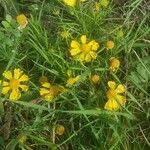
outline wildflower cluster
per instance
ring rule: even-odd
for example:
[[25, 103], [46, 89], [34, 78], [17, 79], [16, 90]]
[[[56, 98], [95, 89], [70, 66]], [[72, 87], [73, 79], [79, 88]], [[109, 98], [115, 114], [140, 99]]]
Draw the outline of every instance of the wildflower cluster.
[[[4, 78], [2, 82], [1, 80], [2, 94], [3, 94], [7, 96], [9, 95], [9, 99], [13, 101], [15, 101], [21, 98], [21, 93], [24, 92], [28, 91], [29, 87], [28, 85], [29, 77], [22, 73], [24, 72], [19, 69], [15, 69], [12, 71], [5, 71], [3, 74]], [[89, 63], [97, 59], [97, 52], [99, 51], [100, 45], [99, 47], [99, 42], [93, 39], [94, 40], [89, 40], [86, 35], [81, 35], [79, 43], [77, 40], [72, 40], [70, 44], [69, 52], [73, 59], [78, 61], [82, 63]], [[80, 74], [75, 76], [71, 70], [68, 70], [67, 73], [68, 79], [66, 79], [66, 81], [65, 86], [60, 85], [52, 83], [49, 82], [47, 77], [45, 76], [41, 76], [39, 80], [41, 86], [39, 89], [39, 93], [42, 99], [43, 99], [49, 102], [52, 102], [54, 98], [65, 92], [76, 83], [81, 80]], [[114, 81], [110, 81], [109, 80], [108, 85], [110, 89], [107, 92], [107, 99], [108, 99], [104, 107], [104, 109], [117, 111], [120, 107], [124, 105], [126, 101], [125, 96], [121, 95], [125, 92], [125, 88], [121, 83], [117, 86], [115, 82]], [[109, 70], [113, 72], [117, 72], [117, 71], [120, 66], [120, 62], [117, 58], [113, 57], [110, 58], [109, 66]], [[28, 24], [27, 17], [23, 14], [17, 16], [17, 22], [19, 25], [19, 30], [20, 30], [24, 29], [27, 25]], [[95, 85], [99, 85], [101, 80], [101, 77], [97, 74], [93, 74], [90, 78], [92, 84]], [[114, 48], [115, 44], [112, 40], [108, 40], [106, 43], [106, 50], [110, 50]], [[77, 4], [77, 0], [72, 0], [70, 1], [64, 0], [64, 3], [72, 7], [73, 7]], [[101, 5], [105, 8], [108, 4], [108, 1], [101, 1]], [[67, 38], [69, 34], [68, 32], [63, 32], [62, 34], [63, 38]], [[84, 1], [79, 1], [82, 2]]]
[[[94, 62], [97, 58], [99, 54], [99, 51], [101, 48], [99, 40], [94, 40], [96, 39], [89, 40], [89, 38], [84, 34], [80, 36], [80, 40], [79, 41], [74, 39], [70, 42], [69, 52], [73, 60], [78, 61], [82, 64], [89, 64], [90, 62]], [[24, 92], [28, 91], [29, 87], [28, 83], [29, 81], [29, 77], [23, 73], [24, 72], [19, 69], [15, 69], [12, 71], [5, 71], [3, 74], [4, 79], [1, 82], [2, 94], [9, 98], [10, 100], [15, 101], [20, 99], [21, 97], [21, 93]], [[74, 75], [71, 70], [67, 70], [67, 77], [68, 77], [63, 85], [58, 84], [49, 82], [47, 77], [46, 76], [42, 76], [39, 80], [39, 81], [41, 85], [39, 89], [39, 93], [42, 99], [47, 100], [45, 101], [51, 102], [57, 97], [63, 93], [67, 92], [68, 90], [78, 82], [82, 80], [81, 75]], [[124, 105], [126, 101], [124, 95], [125, 89], [124, 85], [120, 84], [117, 87], [117, 84], [113, 81], [108, 81], [109, 90], [107, 91], [106, 96], [108, 100], [107, 101], [104, 107], [104, 109], [117, 111], [120, 107]], [[120, 63], [119, 59], [115, 57], [112, 57], [108, 60], [110, 60], [109, 65], [109, 70], [114, 73], [116, 73], [120, 67]], [[19, 14], [16, 19], [18, 24], [19, 24], [19, 30], [23, 29], [27, 26], [28, 22], [27, 17], [23, 14]], [[100, 83], [102, 79], [98, 73], [93, 74], [93, 72], [90, 78], [91, 83], [95, 86], [100, 86]], [[113, 40], [108, 40], [105, 44], [105, 48], [107, 52], [111, 51], [115, 48], [115, 44]], [[67, 6], [75, 7], [78, 3], [86, 1], [84, 0], [79, 0], [81, 1], [73, 0], [64, 0], [64, 4], [69, 5]], [[62, 37], [67, 39], [68, 38], [70, 34], [67, 30], [61, 33]], [[99, 4], [103, 7], [108, 7], [106, 6], [110, 3], [106, 0], [102, 0]]]

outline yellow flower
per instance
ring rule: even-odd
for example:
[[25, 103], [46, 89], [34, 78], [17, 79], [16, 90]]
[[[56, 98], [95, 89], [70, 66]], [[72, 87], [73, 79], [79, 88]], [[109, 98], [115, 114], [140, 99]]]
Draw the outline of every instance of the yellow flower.
[[6, 95], [7, 94], [9, 93], [10, 94], [9, 99], [13, 101], [14, 101], [18, 100], [21, 96], [21, 92], [23, 91], [27, 91], [28, 89], [28, 87], [25, 82], [29, 80], [29, 77], [26, 75], [22, 73], [24, 72], [19, 69], [14, 69], [13, 73], [10, 71], [5, 71], [3, 74], [4, 78], [6, 78], [2, 83], [2, 94]]
[[109, 2], [108, 0], [101, 0], [100, 3], [101, 6], [106, 7], [108, 6]]
[[67, 70], [67, 74], [69, 78], [70, 77], [73, 75], [73, 72], [70, 70]]
[[67, 70], [68, 79], [66, 85], [66, 87], [70, 87], [78, 81], [79, 81], [80, 77], [79, 75], [75, 77], [71, 77], [73, 76], [73, 72], [71, 70]]
[[95, 2], [95, 10], [98, 11], [100, 10], [101, 6], [99, 2]]
[[18, 15], [16, 19], [17, 19], [17, 23], [19, 24], [19, 28], [18, 26], [19, 30], [21, 30], [26, 27], [27, 23], [28, 25], [27, 17], [23, 14], [19, 14], [21, 15]]
[[67, 31], [63, 31], [62, 33], [61, 31], [61, 36], [63, 39], [67, 39], [70, 35], [71, 34]]
[[74, 7], [75, 7], [77, 0], [63, 0], [64, 3], [69, 6]]
[[[69, 6], [74, 7], [76, 6], [77, 2], [77, 0], [63, 0], [64, 3]], [[85, 2], [87, 0], [79, 0], [79, 2]]]
[[109, 69], [114, 72], [118, 69], [120, 65], [120, 61], [116, 58], [112, 57], [111, 59], [110, 57], [110, 68]]
[[58, 8], [54, 8], [52, 14], [53, 12], [53, 14], [58, 16], [60, 13], [60, 9]]
[[96, 59], [97, 56], [96, 51], [98, 50], [99, 46], [99, 44], [94, 40], [91, 41], [87, 43], [87, 39], [86, 35], [82, 35], [81, 38], [81, 44], [79, 43], [75, 40], [74, 39], [71, 43], [71, 49], [70, 51], [71, 55], [75, 57], [82, 62], [89, 62], [93, 60], [91, 59]]
[[40, 88], [40, 94], [46, 101], [51, 102], [52, 102], [53, 99], [61, 93], [65, 92], [65, 88], [62, 86], [51, 85], [50, 83], [46, 82], [42, 84], [42, 88]]
[[40, 83], [42, 84], [46, 82], [48, 82], [48, 78], [45, 76], [41, 76], [39, 80]]
[[124, 33], [122, 29], [120, 30], [119, 30], [116, 32], [117, 38], [122, 38], [124, 35]]
[[107, 49], [113, 49], [115, 45], [113, 41], [107, 41], [106, 46]]
[[75, 77], [69, 77], [69, 79], [67, 81], [66, 87], [70, 87], [78, 81], [79, 81], [80, 77], [79, 75]]
[[62, 125], [58, 125], [60, 124], [56, 125], [55, 131], [57, 135], [63, 135], [65, 131], [65, 127]]
[[125, 86], [121, 84], [118, 85], [118, 87], [114, 81], [109, 81], [108, 84], [109, 88], [110, 88], [107, 92], [107, 96], [108, 100], [105, 105], [104, 108], [107, 110], [111, 110], [118, 111], [116, 110], [120, 109], [121, 106], [125, 105], [126, 101], [125, 97], [126, 96], [122, 95], [125, 91]]
[[91, 75], [91, 80], [93, 83], [94, 84], [99, 84], [100, 82], [100, 76], [96, 74], [92, 76]]
[[21, 134], [18, 136], [18, 140], [20, 144], [24, 144], [26, 142], [27, 138], [27, 136], [23, 134]]

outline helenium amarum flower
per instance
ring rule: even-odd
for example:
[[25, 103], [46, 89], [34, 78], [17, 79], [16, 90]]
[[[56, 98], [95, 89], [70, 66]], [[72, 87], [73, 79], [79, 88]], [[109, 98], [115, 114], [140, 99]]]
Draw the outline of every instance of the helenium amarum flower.
[[75, 57], [76, 59], [82, 62], [89, 62], [95, 59], [96, 59], [97, 56], [96, 51], [98, 50], [99, 46], [99, 44], [94, 40], [93, 40], [89, 42], [87, 42], [87, 38], [86, 35], [82, 35], [81, 38], [81, 43], [77, 42], [79, 41], [73, 40], [71, 43], [71, 48], [70, 50], [71, 56]]
[[28, 22], [27, 17], [23, 14], [21, 14], [16, 17], [17, 22], [19, 25], [18, 29], [21, 30], [27, 26]]
[[110, 65], [109, 69], [114, 72], [117, 71], [120, 66], [120, 62], [119, 59], [115, 58], [116, 57], [111, 57], [110, 60]]
[[125, 105], [126, 101], [126, 99], [124, 95], [123, 94], [125, 91], [125, 86], [122, 84], [117, 85], [114, 81], [110, 81], [108, 82], [109, 90], [107, 92], [107, 96], [108, 100], [105, 105], [104, 107], [107, 111], [108, 110], [116, 111], [121, 108], [121, 106]]
[[74, 7], [76, 6], [77, 2], [85, 2], [87, 0], [63, 0], [64, 3], [69, 6]]
[[42, 87], [40, 89], [40, 94], [45, 101], [52, 102], [55, 97], [62, 93], [66, 91], [66, 89], [62, 86], [53, 85], [48, 82], [44, 82], [42, 85]]
[[26, 83], [29, 79], [30, 78], [26, 75], [22, 73], [24, 72], [19, 69], [14, 69], [14, 71], [5, 71], [3, 74], [4, 78], [3, 82], [1, 81], [2, 90], [2, 94], [7, 95], [7, 94], [11, 95], [9, 97], [10, 100], [14, 101], [18, 100], [21, 96], [21, 92], [24, 91], [24, 92], [28, 90], [28, 85], [27, 87]]

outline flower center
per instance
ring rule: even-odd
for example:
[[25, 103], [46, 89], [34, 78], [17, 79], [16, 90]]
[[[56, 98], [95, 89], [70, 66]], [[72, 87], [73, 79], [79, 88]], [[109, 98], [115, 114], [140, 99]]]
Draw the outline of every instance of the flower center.
[[17, 89], [18, 88], [20, 83], [18, 79], [16, 79], [12, 78], [10, 81], [9, 85], [11, 89]]
[[83, 44], [82, 43], [81, 48], [84, 54], [85, 52], [86, 54], [90, 52], [91, 49], [89, 45], [87, 44]]
[[49, 91], [53, 96], [57, 96], [59, 93], [59, 88], [56, 86], [52, 86], [49, 90]]
[[109, 99], [115, 99], [117, 95], [116, 91], [114, 90], [109, 90], [107, 93], [108, 100]]

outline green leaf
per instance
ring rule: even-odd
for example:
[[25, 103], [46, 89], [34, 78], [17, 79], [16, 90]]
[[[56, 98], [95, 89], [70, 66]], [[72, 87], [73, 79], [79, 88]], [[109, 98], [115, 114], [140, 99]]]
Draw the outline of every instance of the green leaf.
[[4, 141], [3, 137], [0, 136], [0, 149], [4, 149]]
[[129, 79], [133, 82], [137, 84], [143, 83], [147, 83], [150, 79], [150, 57], [146, 57], [142, 59], [141, 58], [139, 63], [139, 60], [136, 64], [136, 71], [131, 72], [130, 76], [129, 74]]
[[10, 26], [10, 24], [6, 21], [2, 21], [2, 26], [3, 24], [4, 28], [9, 28]]
[[6, 21], [8, 21], [10, 23], [12, 19], [12, 18], [8, 13], [6, 16]]
[[137, 65], [137, 71], [140, 76], [141, 80], [143, 80], [143, 82], [148, 82], [148, 81], [150, 78], [150, 60], [149, 62], [150, 58], [150, 57], [147, 57], [141, 60], [142, 62]]
[[1, 118], [4, 114], [4, 107], [2, 102], [0, 100], [0, 116]]
[[16, 145], [18, 144], [18, 140], [16, 139], [12, 139], [8, 144], [6, 147], [6, 150], [16, 150]]

